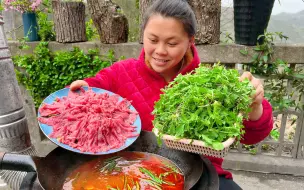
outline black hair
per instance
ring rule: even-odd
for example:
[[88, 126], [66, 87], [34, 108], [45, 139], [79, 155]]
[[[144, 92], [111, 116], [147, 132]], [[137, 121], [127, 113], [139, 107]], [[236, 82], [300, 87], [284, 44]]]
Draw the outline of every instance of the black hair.
[[174, 18], [180, 21], [183, 25], [185, 30], [189, 36], [190, 37], [194, 36], [196, 32], [196, 20], [195, 15], [192, 9], [186, 0], [156, 0], [148, 9], [146, 13], [144, 15], [142, 23], [142, 29], [144, 30], [151, 16], [159, 14], [160, 15], [164, 17], [169, 17]]

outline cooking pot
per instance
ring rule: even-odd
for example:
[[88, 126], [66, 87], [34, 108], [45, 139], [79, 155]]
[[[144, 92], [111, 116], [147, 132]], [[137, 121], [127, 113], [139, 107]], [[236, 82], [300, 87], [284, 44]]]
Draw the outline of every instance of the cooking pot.
[[[63, 184], [67, 175], [76, 167], [84, 163], [96, 158], [96, 156], [80, 154], [63, 149], [59, 147], [55, 149], [45, 157], [35, 157], [27, 155], [22, 155], [6, 153], [0, 155], [1, 163], [1, 169], [20, 171], [24, 171], [28, 172], [26, 176], [23, 180], [20, 189], [24, 190], [37, 189], [55, 190], [62, 189]], [[185, 152], [167, 148], [164, 143], [159, 147], [155, 136], [152, 132], [142, 131], [139, 138], [129, 147], [125, 151], [133, 151], [153, 153], [167, 158], [176, 164], [182, 171], [185, 177], [185, 190], [194, 189], [204, 189], [217, 190], [219, 185], [217, 173], [209, 160], [202, 158], [196, 154]]]

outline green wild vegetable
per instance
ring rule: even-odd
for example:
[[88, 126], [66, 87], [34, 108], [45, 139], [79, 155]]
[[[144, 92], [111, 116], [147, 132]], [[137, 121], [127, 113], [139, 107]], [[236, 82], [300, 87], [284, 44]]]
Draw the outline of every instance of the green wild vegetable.
[[139, 169], [143, 174], [147, 175], [150, 179], [144, 179], [144, 181], [145, 181], [152, 186], [157, 189], [160, 189], [161, 190], [161, 186], [162, 184], [166, 184], [172, 186], [173, 186], [175, 185], [169, 182], [167, 182], [162, 179], [163, 175], [160, 175], [159, 177], [147, 169], [146, 168], [140, 167]]
[[221, 150], [225, 147], [221, 143], [231, 137], [240, 137], [242, 133], [243, 123], [242, 125], [243, 118], [247, 118], [250, 111], [250, 105], [252, 101], [251, 96], [253, 93], [253, 88], [249, 80], [239, 81], [239, 75], [236, 69], [226, 69], [222, 66], [217, 64], [211, 68], [206, 67], [201, 64], [197, 69], [190, 73], [185, 75], [179, 75], [166, 87], [162, 91], [159, 101], [155, 103], [155, 108], [153, 112], [155, 118], [153, 122], [154, 126], [159, 132], [158, 140], [165, 134], [172, 135], [178, 138], [184, 138], [200, 140], [204, 141], [207, 145], [217, 150]]

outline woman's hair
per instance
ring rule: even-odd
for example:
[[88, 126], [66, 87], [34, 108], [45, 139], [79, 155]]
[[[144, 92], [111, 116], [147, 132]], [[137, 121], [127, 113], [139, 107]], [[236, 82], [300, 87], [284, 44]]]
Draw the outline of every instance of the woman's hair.
[[187, 4], [187, 0], [156, 0], [148, 9], [144, 15], [142, 25], [142, 29], [144, 30], [151, 16], [159, 14], [160, 15], [164, 17], [168, 17], [176, 19], [182, 22], [183, 25], [185, 30], [189, 36], [190, 37], [194, 36], [196, 31], [196, 20], [195, 15], [192, 9], [188, 3]]

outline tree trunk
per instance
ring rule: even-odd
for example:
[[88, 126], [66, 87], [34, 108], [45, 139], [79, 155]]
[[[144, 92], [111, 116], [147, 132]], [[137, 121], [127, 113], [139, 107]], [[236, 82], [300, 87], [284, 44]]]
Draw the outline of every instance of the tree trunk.
[[[198, 44], [214, 44], [219, 43], [220, 39], [220, 24], [221, 4], [221, 0], [188, 0], [188, 2], [195, 14], [197, 22], [197, 30], [195, 36], [195, 43]], [[143, 16], [144, 14], [147, 9], [152, 3], [152, 2], [156, 0], [140, 0], [140, 17], [142, 22]], [[141, 44], [143, 41], [143, 32], [141, 29], [139, 41]]]
[[125, 15], [122, 14], [121, 8], [110, 0], [87, 0], [88, 5], [94, 25], [96, 27], [100, 37], [101, 43], [113, 44], [118, 43], [124, 43], [128, 41], [128, 32], [129, 30], [128, 21]]
[[143, 31], [141, 26], [143, 19], [143, 17], [145, 13], [148, 8], [155, 0], [140, 0], [139, 9], [140, 7], [140, 30], [139, 43], [143, 43]]
[[86, 37], [85, 16], [85, 7], [84, 3], [80, 2], [68, 2], [52, 1], [52, 4], [54, 16], [54, 23], [56, 35], [56, 41], [65, 43], [66, 42], [76, 42], [87, 41]]
[[216, 44], [220, 42], [220, 26], [221, 4], [221, 0], [188, 0], [188, 2], [192, 8], [195, 14], [197, 22], [197, 31], [195, 37], [195, 43], [198, 44]]

